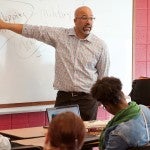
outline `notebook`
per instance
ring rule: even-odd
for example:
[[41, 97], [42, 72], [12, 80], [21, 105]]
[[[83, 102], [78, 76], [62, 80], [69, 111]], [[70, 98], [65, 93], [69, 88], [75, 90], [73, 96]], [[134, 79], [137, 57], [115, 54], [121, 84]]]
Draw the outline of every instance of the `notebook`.
[[47, 108], [46, 110], [48, 118], [49, 124], [51, 122], [52, 118], [56, 116], [56, 115], [61, 113], [64, 112], [70, 111], [74, 113], [79, 116], [80, 116], [80, 112], [79, 107], [77, 104], [73, 105], [61, 106], [57, 107]]

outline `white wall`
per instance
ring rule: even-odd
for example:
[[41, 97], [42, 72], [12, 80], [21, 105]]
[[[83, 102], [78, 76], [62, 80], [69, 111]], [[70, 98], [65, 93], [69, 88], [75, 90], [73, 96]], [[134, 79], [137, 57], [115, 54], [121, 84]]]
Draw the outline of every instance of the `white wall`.
[[[123, 89], [126, 94], [128, 94], [131, 88], [132, 72], [132, 0], [86, 0], [82, 1], [76, 0], [19, 0], [0, 0], [0, 18], [8, 22], [23, 23], [38, 25], [72, 27], [74, 26], [73, 21], [74, 10], [79, 6], [84, 5], [90, 6], [93, 10], [95, 14], [96, 20], [95, 20], [93, 32], [101, 38], [107, 43], [109, 48], [111, 61], [110, 76], [114, 76], [119, 77], [122, 81], [124, 86]], [[56, 92], [53, 88], [54, 73], [55, 55], [55, 50], [51, 47], [40, 42], [34, 40], [30, 40], [20, 36], [10, 31], [2, 30], [0, 32], [0, 104], [7, 104], [12, 103], [44, 101], [49, 100], [55, 100]]]

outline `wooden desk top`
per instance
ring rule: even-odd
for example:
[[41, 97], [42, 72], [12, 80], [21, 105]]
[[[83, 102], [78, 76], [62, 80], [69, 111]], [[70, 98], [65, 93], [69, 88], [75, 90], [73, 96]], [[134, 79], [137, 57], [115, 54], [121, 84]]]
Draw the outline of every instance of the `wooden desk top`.
[[[48, 130], [42, 127], [33, 127], [31, 128], [16, 129], [10, 130], [4, 130], [0, 131], [2, 133], [9, 136], [6, 137], [8, 137], [15, 136], [19, 138], [17, 140], [17, 138], [13, 140], [12, 139], [10, 140], [14, 143], [20, 144], [25, 146], [29, 146], [29, 145], [42, 147], [44, 146], [45, 138], [45, 134], [47, 131]], [[85, 139], [84, 140], [84, 146], [88, 146], [92, 147], [96, 145], [97, 146], [98, 146], [99, 136], [93, 135], [89, 136], [91, 135], [86, 135]]]
[[15, 137], [15, 139], [25, 139], [39, 137], [44, 137], [47, 130], [48, 129], [44, 129], [43, 127], [33, 127], [29, 128], [25, 128], [17, 129], [5, 130], [1, 130], [0, 132], [1, 134], [11, 138], [11, 137]]
[[[42, 126], [40, 127], [36, 127], [24, 128], [18, 129], [2, 130], [0, 132], [1, 134], [8, 137], [12, 140], [26, 139], [40, 137], [44, 137], [46, 132], [47, 132], [47, 128], [43, 128]], [[105, 121], [95, 120], [97, 121], [90, 121], [84, 122], [87, 129], [92, 129], [98, 127], [101, 129], [101, 128], [103, 129], [106, 125], [108, 121], [107, 122]]]
[[[1, 134], [10, 138], [11, 140], [12, 141], [19, 144], [24, 145], [30, 145], [43, 147], [45, 139], [45, 135], [47, 131], [47, 128], [43, 128], [43, 126], [41, 127], [35, 127], [25, 128], [17, 129], [5, 130], [1, 130], [0, 133]], [[98, 145], [99, 136], [95, 136], [97, 135], [93, 136], [86, 136], [84, 140], [84, 146], [89, 145], [91, 145], [92, 148], [93, 143], [96, 143]], [[87, 128], [95, 127], [99, 126], [100, 124], [102, 128], [104, 126], [107, 124], [104, 122], [100, 122], [99, 121], [97, 126], [97, 123], [97, 122], [93, 121], [95, 122], [90, 122], [89, 121]], [[96, 125], [94, 124], [96, 123]], [[89, 124], [90, 123], [90, 126]]]
[[31, 145], [43, 147], [44, 146], [45, 138], [46, 137], [41, 137], [37, 138], [27, 139], [12, 141], [14, 142], [22, 145]]
[[[38, 146], [43, 147], [44, 146], [45, 138], [46, 137], [40, 137], [38, 138], [32, 138], [30, 139], [16, 140], [12, 142], [19, 144], [24, 145], [28, 146], [26, 145]], [[90, 145], [92, 147], [96, 145], [97, 147], [98, 145], [99, 137], [98, 136], [94, 136], [92, 137], [85, 137], [84, 142], [84, 146], [88, 145], [89, 146]]]

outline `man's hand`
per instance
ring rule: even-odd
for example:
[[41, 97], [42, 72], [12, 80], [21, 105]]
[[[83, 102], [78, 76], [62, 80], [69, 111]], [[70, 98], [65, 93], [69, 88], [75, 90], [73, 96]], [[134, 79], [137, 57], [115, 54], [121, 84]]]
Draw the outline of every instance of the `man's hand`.
[[16, 33], [21, 34], [22, 33], [23, 25], [21, 24], [8, 23], [3, 21], [4, 20], [0, 19], [0, 29], [5, 29], [10, 30]]
[[6, 24], [1, 18], [0, 20], [0, 29], [5, 29], [6, 25]]

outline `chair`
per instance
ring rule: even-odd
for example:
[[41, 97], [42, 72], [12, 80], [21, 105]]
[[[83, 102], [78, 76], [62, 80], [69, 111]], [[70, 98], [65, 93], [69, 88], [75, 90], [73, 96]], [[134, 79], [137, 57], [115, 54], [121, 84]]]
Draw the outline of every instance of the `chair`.
[[130, 148], [127, 150], [150, 150], [150, 145], [147, 145], [139, 147]]
[[38, 146], [35, 146], [29, 145], [28, 146], [24, 146], [14, 147], [10, 149], [12, 150], [42, 150], [44, 149]]
[[137, 102], [137, 104], [142, 104], [148, 106], [150, 106], [150, 91], [149, 93], [150, 85], [150, 78], [145, 78], [147, 79], [137, 79], [132, 82], [132, 89], [129, 95], [133, 101]]
[[43, 148], [39, 146], [29, 145], [24, 145], [16, 143], [11, 141], [11, 148], [12, 146], [11, 150], [42, 150]]

